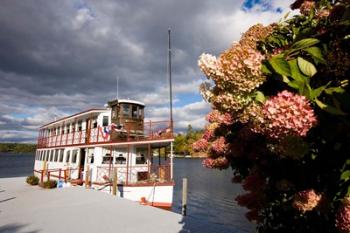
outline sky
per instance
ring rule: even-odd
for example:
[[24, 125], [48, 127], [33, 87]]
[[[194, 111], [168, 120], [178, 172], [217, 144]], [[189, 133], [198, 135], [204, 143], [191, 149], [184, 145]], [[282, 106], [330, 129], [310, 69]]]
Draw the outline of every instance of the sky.
[[206, 52], [217, 56], [234, 42], [238, 40], [243, 32], [256, 23], [266, 24], [277, 21], [290, 11], [289, 6], [294, 0], [172, 0], [62, 0], [58, 1], [36, 0], [1, 0], [0, 15], [0, 142], [17, 142], [30, 143], [36, 141], [38, 127], [55, 119], [92, 108], [103, 108], [104, 104], [117, 96], [117, 77], [119, 81], [119, 97], [141, 101], [146, 104], [146, 118], [154, 120], [169, 119], [169, 93], [167, 77], [167, 30], [171, 27], [173, 95], [175, 128], [177, 132], [184, 132], [190, 123], [195, 129], [201, 129], [205, 124], [205, 116], [210, 110], [210, 106], [202, 100], [198, 90], [199, 84], [206, 79], [200, 71], [197, 65], [199, 55]]

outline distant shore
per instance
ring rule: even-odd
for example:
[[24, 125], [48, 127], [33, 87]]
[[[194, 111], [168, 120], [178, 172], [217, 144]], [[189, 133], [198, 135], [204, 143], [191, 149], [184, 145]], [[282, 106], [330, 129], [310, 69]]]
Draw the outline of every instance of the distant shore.
[[16, 143], [0, 143], [0, 152], [3, 153], [34, 153], [36, 150], [36, 144], [32, 144]]
[[182, 155], [174, 155], [175, 158], [179, 158], [194, 159], [202, 159], [206, 157], [204, 156], [198, 156], [184, 155], [186, 156]]

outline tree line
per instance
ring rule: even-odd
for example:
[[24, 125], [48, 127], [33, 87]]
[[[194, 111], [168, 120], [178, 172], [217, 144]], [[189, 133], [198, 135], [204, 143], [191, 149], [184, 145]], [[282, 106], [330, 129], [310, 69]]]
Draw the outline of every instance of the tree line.
[[36, 144], [31, 144], [13, 143], [0, 143], [0, 152], [25, 153], [30, 153], [35, 152], [36, 148]]
[[174, 147], [174, 153], [177, 155], [190, 155], [196, 157], [206, 156], [204, 155], [206, 154], [195, 152], [193, 151], [192, 146], [193, 143], [202, 137], [203, 133], [203, 130], [193, 130], [193, 127], [189, 124], [187, 130], [185, 133], [180, 133], [175, 136]]

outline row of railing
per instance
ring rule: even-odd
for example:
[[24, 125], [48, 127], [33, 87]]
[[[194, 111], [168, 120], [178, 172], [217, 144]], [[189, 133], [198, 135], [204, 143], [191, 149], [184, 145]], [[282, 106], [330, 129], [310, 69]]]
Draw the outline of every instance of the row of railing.
[[[171, 176], [170, 165], [144, 165], [142, 166], [139, 165], [135, 166], [98, 166], [95, 174], [93, 177], [91, 171], [84, 171], [80, 168], [76, 168], [52, 169], [34, 170], [34, 172], [39, 178], [41, 182], [54, 179], [55, 180], [63, 180], [64, 182], [76, 180], [80, 180], [82, 182], [87, 180], [93, 184], [99, 185], [111, 183], [114, 178], [116, 177], [118, 181], [118, 184], [133, 185], [137, 184], [154, 183], [161, 183], [171, 181]], [[88, 173], [88, 179], [86, 176]]]
[[101, 166], [97, 167], [96, 184], [100, 184], [111, 181], [115, 178], [115, 173], [118, 183], [125, 184], [140, 184], [150, 182], [150, 183], [159, 182], [166, 182], [171, 181], [171, 176], [170, 165], [145, 165], [143, 166], [138, 165], [134, 166], [128, 166], [130, 167], [122, 166]]
[[125, 142], [132, 141], [152, 140], [167, 139], [174, 137], [170, 128], [170, 121], [162, 121], [154, 122], [150, 121], [144, 124], [143, 130], [136, 130], [124, 128], [119, 129], [110, 127], [103, 127], [99, 126], [94, 128], [67, 133], [62, 133], [58, 135], [44, 136], [45, 134], [41, 132], [39, 133], [38, 144], [37, 143], [38, 148], [42, 148], [62, 146], [105, 143]]

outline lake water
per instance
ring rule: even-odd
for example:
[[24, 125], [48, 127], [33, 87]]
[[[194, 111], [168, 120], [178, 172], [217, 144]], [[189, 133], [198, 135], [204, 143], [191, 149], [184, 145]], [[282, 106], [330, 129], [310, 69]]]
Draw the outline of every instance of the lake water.
[[[232, 171], [228, 169], [222, 171], [203, 168], [201, 164], [201, 159], [188, 159], [176, 158], [174, 162], [174, 175], [175, 183], [173, 209], [174, 212], [181, 213], [182, 183], [182, 178], [188, 178], [188, 198], [187, 215], [183, 220], [184, 227], [182, 232], [195, 233], [226, 233], [230, 232], [237, 233], [245, 233], [253, 231], [254, 225], [250, 224], [244, 217], [245, 209], [238, 206], [234, 200], [235, 195], [242, 192], [241, 186], [230, 183], [232, 175]], [[34, 154], [8, 154], [0, 153], [0, 178], [7, 177], [29, 176], [32, 172], [34, 159]]]

